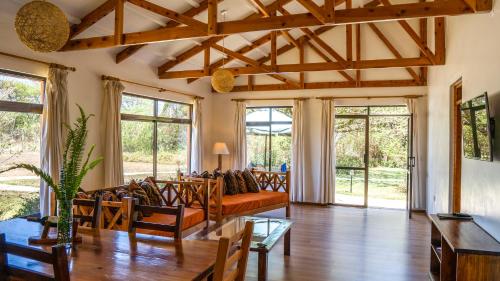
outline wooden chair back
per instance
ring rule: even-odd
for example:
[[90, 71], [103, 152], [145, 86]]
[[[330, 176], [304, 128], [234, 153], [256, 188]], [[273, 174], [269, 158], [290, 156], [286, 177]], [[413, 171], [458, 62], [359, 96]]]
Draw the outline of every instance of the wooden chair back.
[[[0, 281], [12, 280], [9, 278], [12, 277], [23, 280], [38, 281], [69, 281], [70, 279], [66, 249], [64, 245], [57, 246], [53, 246], [51, 253], [21, 245], [6, 242], [5, 234], [0, 234]], [[44, 263], [53, 265], [53, 276], [12, 265], [9, 265], [7, 254], [18, 256]]]
[[73, 199], [73, 206], [77, 209], [73, 216], [75, 219], [79, 219], [81, 223], [90, 223], [91, 228], [100, 228], [100, 222], [102, 210], [102, 197], [97, 195], [94, 200], [88, 199]]
[[[182, 239], [182, 230], [184, 214], [184, 205], [180, 204], [175, 207], [159, 207], [151, 206], [139, 205], [137, 199], [134, 199], [132, 204], [131, 209], [132, 218], [130, 223], [129, 232], [135, 232], [137, 228], [142, 229], [163, 231], [168, 232], [172, 232], [175, 239]], [[138, 219], [139, 215], [139, 212], [151, 214], [155, 213], [159, 214], [176, 215], [175, 225], [162, 224], [158, 223], [148, 222]]]
[[222, 237], [219, 241], [219, 245], [216, 262], [215, 269], [213, 276], [213, 281], [244, 281], [252, 236], [254, 223], [247, 220], [244, 230], [230, 238]]

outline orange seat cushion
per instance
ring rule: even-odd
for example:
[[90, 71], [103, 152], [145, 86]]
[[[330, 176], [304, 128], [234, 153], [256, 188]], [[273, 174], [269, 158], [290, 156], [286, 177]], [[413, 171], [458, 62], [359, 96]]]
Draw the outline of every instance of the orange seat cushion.
[[[289, 194], [284, 192], [261, 191], [257, 193], [247, 193], [232, 195], [227, 195], [223, 196], [222, 201], [222, 214], [223, 216], [241, 213], [254, 210], [260, 208], [283, 203], [289, 203]], [[215, 210], [215, 206], [213, 204], [211, 207], [212, 211]]]
[[[182, 229], [185, 230], [190, 228], [200, 223], [201, 223], [205, 220], [204, 215], [203, 209], [193, 208], [184, 208], [184, 213]], [[176, 217], [173, 215], [153, 213], [151, 216], [142, 218], [144, 222], [149, 222], [162, 224], [175, 225]], [[173, 233], [163, 231], [142, 229], [137, 229], [137, 232], [146, 234], [172, 237]]]

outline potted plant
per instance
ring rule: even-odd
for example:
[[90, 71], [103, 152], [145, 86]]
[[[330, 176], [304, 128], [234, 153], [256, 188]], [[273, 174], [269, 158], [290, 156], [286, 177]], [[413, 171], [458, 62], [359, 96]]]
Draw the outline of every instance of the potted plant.
[[88, 119], [94, 115], [86, 115], [83, 109], [78, 104], [80, 115], [77, 119], [72, 128], [65, 124], [68, 130], [67, 139], [64, 148], [62, 163], [60, 170], [60, 179], [57, 185], [51, 176], [34, 165], [28, 164], [17, 164], [0, 173], [20, 168], [29, 170], [40, 177], [52, 190], [55, 194], [57, 201], [57, 214], [58, 218], [57, 229], [57, 238], [58, 244], [63, 244], [68, 245], [72, 242], [73, 200], [80, 187], [81, 182], [87, 173], [98, 165], [104, 159], [99, 156], [96, 160], [90, 161], [94, 148], [93, 144], [84, 161], [84, 154], [88, 132], [87, 125]]

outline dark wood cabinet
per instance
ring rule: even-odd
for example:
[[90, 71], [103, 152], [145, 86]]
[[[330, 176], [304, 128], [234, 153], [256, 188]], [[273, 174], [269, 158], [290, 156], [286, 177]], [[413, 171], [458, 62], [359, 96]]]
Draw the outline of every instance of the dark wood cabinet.
[[436, 281], [496, 281], [500, 280], [500, 243], [497, 241], [473, 221], [449, 220], [441, 220], [435, 215], [429, 215], [432, 223], [431, 234], [431, 240], [430, 279]]

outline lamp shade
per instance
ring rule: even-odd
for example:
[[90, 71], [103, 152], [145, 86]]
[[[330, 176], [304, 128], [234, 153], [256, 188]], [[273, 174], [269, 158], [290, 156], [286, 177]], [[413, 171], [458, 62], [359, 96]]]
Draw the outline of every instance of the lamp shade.
[[214, 144], [213, 149], [213, 154], [218, 155], [228, 155], [229, 153], [228, 147], [227, 147], [226, 143], [220, 142], [218, 142]]

